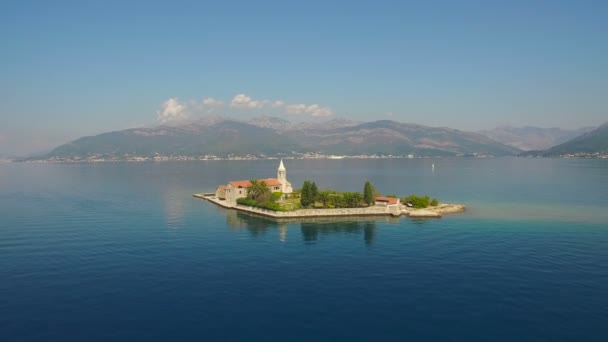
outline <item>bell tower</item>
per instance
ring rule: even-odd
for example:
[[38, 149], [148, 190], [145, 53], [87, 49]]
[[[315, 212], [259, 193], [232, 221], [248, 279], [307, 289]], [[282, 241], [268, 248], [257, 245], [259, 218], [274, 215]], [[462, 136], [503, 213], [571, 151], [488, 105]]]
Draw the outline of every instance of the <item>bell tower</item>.
[[284, 166], [282, 159], [280, 160], [280, 164], [277, 171], [277, 178], [282, 185], [286, 185], [285, 184], [287, 181], [286, 173], [286, 169]]

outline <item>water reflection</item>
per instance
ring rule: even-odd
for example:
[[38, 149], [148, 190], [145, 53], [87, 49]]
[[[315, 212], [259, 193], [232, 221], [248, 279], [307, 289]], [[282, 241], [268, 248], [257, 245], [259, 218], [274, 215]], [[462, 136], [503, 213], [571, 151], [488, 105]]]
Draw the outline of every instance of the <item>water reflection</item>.
[[245, 229], [254, 237], [264, 236], [270, 234], [278, 233], [278, 237], [281, 242], [286, 242], [290, 238], [294, 238], [294, 236], [288, 234], [289, 230], [295, 231], [299, 229], [303, 242], [307, 244], [312, 244], [316, 243], [325, 236], [338, 234], [347, 235], [362, 235], [365, 245], [372, 245], [377, 235], [377, 222], [395, 223], [399, 223], [399, 218], [387, 217], [363, 218], [321, 218], [299, 219], [275, 220], [268, 218], [250, 215], [234, 210], [226, 210], [226, 220], [229, 227], [236, 230]]
[[167, 224], [167, 227], [174, 229], [179, 228], [183, 223], [186, 207], [187, 203], [183, 194], [183, 192], [177, 191], [168, 191], [163, 194], [164, 206]]
[[365, 243], [369, 245], [372, 244], [375, 236], [376, 224], [374, 221], [335, 221], [331, 222], [301, 222], [301, 230], [304, 241], [308, 243], [317, 241], [321, 236], [334, 234], [355, 235], [363, 234]]
[[251, 235], [255, 237], [265, 235], [271, 228], [275, 228], [277, 226], [277, 222], [261, 217], [253, 216], [248, 215], [243, 213], [236, 210], [226, 210], [226, 218], [228, 226], [233, 229], [245, 229], [249, 231]]

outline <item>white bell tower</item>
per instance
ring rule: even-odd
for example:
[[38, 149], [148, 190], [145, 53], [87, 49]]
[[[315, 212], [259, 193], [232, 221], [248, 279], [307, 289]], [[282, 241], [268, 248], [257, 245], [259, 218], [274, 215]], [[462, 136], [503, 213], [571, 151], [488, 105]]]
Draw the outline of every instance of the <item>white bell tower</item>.
[[282, 185], [284, 185], [287, 181], [286, 173], [286, 169], [284, 166], [282, 159], [280, 160], [280, 164], [277, 171], [277, 178]]
[[281, 191], [285, 194], [289, 194], [293, 192], [292, 184], [288, 182], [286, 173], [286, 169], [283, 163], [282, 159], [281, 158], [280, 164], [277, 170], [277, 178], [278, 180], [281, 184]]

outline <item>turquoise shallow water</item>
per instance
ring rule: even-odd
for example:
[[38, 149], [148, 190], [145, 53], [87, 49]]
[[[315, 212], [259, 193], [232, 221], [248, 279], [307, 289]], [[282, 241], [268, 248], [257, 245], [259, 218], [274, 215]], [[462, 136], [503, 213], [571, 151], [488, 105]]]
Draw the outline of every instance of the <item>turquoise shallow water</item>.
[[494, 159], [358, 160], [286, 160], [289, 179], [298, 186], [305, 178], [316, 180], [319, 186], [358, 191], [368, 179], [384, 192], [427, 194], [448, 202], [464, 202], [469, 211], [438, 220], [378, 219], [296, 221], [281, 224], [228, 211], [191, 197], [192, 193], [213, 190], [216, 184], [236, 179], [273, 176], [278, 163], [272, 161], [82, 164], [0, 164], [0, 341], [163, 340], [393, 340], [455, 340], [604, 341], [608, 339], [608, 160], [524, 159]]

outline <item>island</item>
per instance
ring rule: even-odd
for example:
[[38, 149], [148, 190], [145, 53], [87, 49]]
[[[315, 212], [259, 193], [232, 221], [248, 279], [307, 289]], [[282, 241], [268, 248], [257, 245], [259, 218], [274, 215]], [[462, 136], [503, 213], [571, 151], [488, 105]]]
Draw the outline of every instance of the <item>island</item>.
[[340, 192], [332, 190], [319, 190], [315, 182], [305, 180], [300, 190], [294, 190], [292, 185], [287, 179], [287, 171], [281, 158], [277, 171], [277, 177], [273, 178], [231, 181], [224, 185], [219, 185], [214, 193], [196, 193], [194, 197], [203, 199], [225, 208], [233, 209], [250, 214], [280, 219], [323, 217], [358, 216], [407, 216], [417, 218], [438, 218], [445, 214], [465, 212], [465, 206], [461, 204], [451, 204], [441, 203], [437, 200], [424, 196], [411, 195], [407, 197], [401, 198], [393, 194], [382, 196], [369, 181], [364, 183], [363, 192]]

